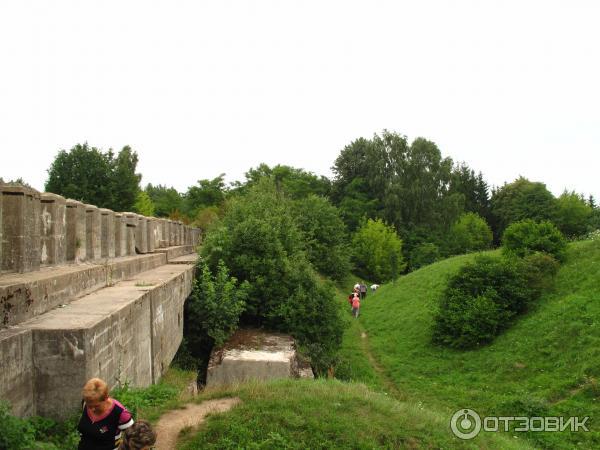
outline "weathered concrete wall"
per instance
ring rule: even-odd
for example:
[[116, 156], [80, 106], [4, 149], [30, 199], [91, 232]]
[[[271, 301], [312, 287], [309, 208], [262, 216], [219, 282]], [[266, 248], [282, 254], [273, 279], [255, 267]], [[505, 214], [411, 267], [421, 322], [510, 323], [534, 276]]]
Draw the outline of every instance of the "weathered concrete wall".
[[40, 261], [42, 265], [58, 265], [66, 263], [66, 198], [54, 194], [44, 193], [41, 196], [41, 238]]
[[31, 330], [21, 329], [9, 329], [0, 332], [0, 398], [9, 401], [12, 406], [14, 414], [20, 416], [29, 416], [35, 414], [33, 379], [32, 340]]
[[78, 263], [86, 260], [86, 217], [85, 206], [83, 203], [73, 200], [68, 199], [66, 203], [67, 211], [67, 233], [66, 237], [67, 243], [67, 261]]
[[101, 258], [115, 258], [115, 214], [112, 210], [106, 209], [100, 209], [101, 221]]
[[1, 185], [0, 190], [2, 197], [2, 252], [1, 271], [7, 271], [26, 272], [38, 270], [40, 266], [40, 197], [38, 193], [31, 189], [21, 186]]
[[86, 205], [86, 254], [87, 260], [96, 260], [101, 258], [101, 236], [100, 211], [95, 205]]
[[156, 253], [164, 253], [167, 257], [167, 262], [172, 260], [180, 257], [187, 254], [194, 253], [196, 249], [190, 245], [188, 246], [184, 245], [181, 246], [176, 246], [164, 248], [160, 248], [155, 250]]

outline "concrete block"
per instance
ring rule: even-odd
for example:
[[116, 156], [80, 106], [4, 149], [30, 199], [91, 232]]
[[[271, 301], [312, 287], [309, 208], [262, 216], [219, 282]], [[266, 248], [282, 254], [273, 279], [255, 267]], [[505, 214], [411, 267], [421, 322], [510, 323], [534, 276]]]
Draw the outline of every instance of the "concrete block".
[[11, 328], [0, 332], [0, 399], [7, 400], [12, 406], [12, 413], [21, 417], [36, 415], [34, 400], [32, 346], [32, 335], [30, 330]]
[[155, 229], [154, 222], [153, 218], [145, 217], [146, 221], [147, 237], [147, 252], [151, 253], [154, 251], [155, 245]]
[[161, 219], [161, 227], [162, 231], [161, 238], [161, 243], [160, 247], [163, 248], [169, 247], [170, 237], [170, 221], [167, 219]]
[[291, 336], [277, 333], [268, 333], [261, 330], [239, 329], [222, 348], [213, 350], [209, 362], [207, 372], [207, 387], [216, 385], [237, 383], [254, 379], [264, 381], [279, 378], [294, 378], [299, 376], [295, 342]]
[[158, 253], [163, 253], [167, 256], [167, 261], [169, 262], [174, 259], [178, 258], [184, 255], [193, 254], [196, 250], [191, 246], [174, 246], [166, 248], [161, 248], [154, 250]]
[[2, 191], [2, 186], [0, 183], [0, 274], [2, 271], [2, 263], [3, 259], [2, 258], [3, 238], [3, 234], [2, 230], [3, 230], [2, 209], [2, 203], [3, 205], [2, 198], [3, 198]]
[[135, 239], [136, 247], [136, 252], [139, 253], [144, 254], [148, 252], [147, 218], [138, 214], [138, 222], [136, 232], [136, 241]]
[[101, 258], [115, 258], [115, 214], [112, 210], [106, 209], [100, 209], [101, 227]]
[[136, 255], [136, 246], [139, 222], [139, 217], [136, 213], [126, 212], [128, 213], [123, 213], [126, 223], [127, 244], [126, 245], [127, 250], [126, 255]]
[[114, 230], [115, 252], [115, 257], [126, 256], [127, 254], [127, 232], [126, 227], [127, 225], [123, 214], [119, 213], [115, 213], [114, 218]]
[[32, 189], [23, 186], [1, 185], [0, 190], [2, 197], [2, 208], [3, 212], [2, 223], [2, 251], [1, 270], [11, 272], [28, 272], [38, 270], [40, 266], [40, 196], [38, 192]]
[[67, 230], [66, 234], [67, 248], [67, 261], [79, 263], [86, 260], [86, 238], [86, 230], [87, 226], [85, 206], [83, 203], [70, 199], [66, 200], [67, 222]]
[[66, 263], [67, 251], [67, 247], [66, 232], [67, 228], [66, 209], [66, 200], [64, 197], [50, 193], [41, 193], [41, 238], [40, 261], [42, 265], [58, 265]]
[[100, 259], [101, 255], [101, 217], [99, 208], [93, 205], [86, 205], [86, 250], [87, 260], [95, 260]]

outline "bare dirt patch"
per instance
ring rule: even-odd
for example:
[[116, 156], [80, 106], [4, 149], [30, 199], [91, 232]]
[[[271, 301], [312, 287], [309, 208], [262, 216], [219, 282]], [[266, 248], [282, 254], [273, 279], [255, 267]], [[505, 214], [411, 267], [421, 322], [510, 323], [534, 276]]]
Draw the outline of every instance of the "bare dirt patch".
[[155, 428], [157, 435], [156, 450], [171, 450], [175, 449], [179, 433], [184, 428], [195, 428], [201, 424], [209, 414], [226, 412], [242, 401], [238, 397], [228, 398], [208, 400], [198, 404], [187, 404], [181, 409], [170, 411], [162, 416], [158, 422]]

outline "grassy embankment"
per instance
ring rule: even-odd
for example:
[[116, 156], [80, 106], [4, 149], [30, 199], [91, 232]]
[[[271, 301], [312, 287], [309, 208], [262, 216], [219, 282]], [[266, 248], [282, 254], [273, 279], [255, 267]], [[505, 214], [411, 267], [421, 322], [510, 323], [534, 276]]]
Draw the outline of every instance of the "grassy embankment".
[[[471, 351], [455, 351], [433, 346], [430, 342], [433, 310], [446, 278], [474, 256], [466, 255], [444, 260], [403, 277], [393, 285], [385, 285], [363, 304], [359, 326], [366, 331], [367, 341], [363, 346], [369, 350], [384, 372], [406, 399], [421, 404], [428, 410], [446, 411], [448, 417], [459, 408], [471, 408], [485, 415], [526, 416], [590, 416], [589, 433], [531, 433], [527, 436], [535, 445], [550, 448], [597, 448], [600, 444], [600, 389], [597, 381], [600, 374], [600, 241], [585, 241], [569, 244], [568, 258], [558, 274], [553, 291], [544, 295], [533, 310], [519, 319], [490, 345]], [[357, 337], [346, 335], [355, 342]], [[369, 383], [369, 375], [363, 379]]]

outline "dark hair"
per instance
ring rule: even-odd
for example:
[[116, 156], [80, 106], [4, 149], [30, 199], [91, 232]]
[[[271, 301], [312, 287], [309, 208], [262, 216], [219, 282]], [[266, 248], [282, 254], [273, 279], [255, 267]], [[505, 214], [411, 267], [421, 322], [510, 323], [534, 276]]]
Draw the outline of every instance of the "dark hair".
[[130, 427], [125, 430], [122, 435], [122, 442], [118, 450], [139, 450], [145, 447], [154, 445], [156, 441], [156, 434], [153, 430], [149, 422], [143, 420], [139, 420]]

